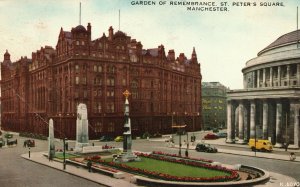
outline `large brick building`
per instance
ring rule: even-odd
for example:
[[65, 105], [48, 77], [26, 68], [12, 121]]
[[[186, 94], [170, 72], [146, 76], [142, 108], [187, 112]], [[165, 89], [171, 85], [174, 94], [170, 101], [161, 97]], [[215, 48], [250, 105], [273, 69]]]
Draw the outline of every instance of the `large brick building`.
[[182, 123], [187, 124], [188, 131], [200, 130], [201, 126], [201, 80], [200, 65], [197, 60], [195, 49], [193, 49], [190, 60], [182, 53], [176, 59], [174, 50], [169, 50], [167, 54], [163, 45], [153, 49], [144, 49], [141, 43], [120, 31], [114, 32], [113, 27], [109, 28], [107, 37], [104, 33], [101, 37], [94, 40], [91, 39], [91, 24], [89, 23], [86, 28], [80, 25], [68, 31], [60, 30], [56, 47], [45, 46], [33, 53], [31, 59], [23, 57], [12, 64], [8, 50], [4, 55], [4, 60], [1, 65], [2, 78], [1, 82], [2, 106], [2, 129], [19, 132], [30, 132], [47, 135], [48, 131], [48, 120], [53, 117], [55, 129], [55, 137], [64, 137], [75, 139], [76, 123], [76, 106], [80, 103], [85, 103], [88, 108], [89, 129], [90, 137], [94, 138], [104, 134], [117, 135], [122, 134], [124, 115], [124, 98], [122, 94], [127, 88], [132, 94], [129, 100], [130, 104], [133, 135], [140, 135], [145, 132], [154, 133], [170, 133], [172, 129], [172, 121], [177, 124]]

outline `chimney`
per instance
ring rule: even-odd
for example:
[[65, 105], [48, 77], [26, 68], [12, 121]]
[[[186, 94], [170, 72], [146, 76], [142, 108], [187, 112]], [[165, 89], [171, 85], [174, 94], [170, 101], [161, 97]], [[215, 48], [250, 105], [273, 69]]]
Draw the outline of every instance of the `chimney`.
[[171, 50], [169, 50], [168, 55], [168, 59], [172, 60], [173, 62], [175, 59], [175, 53], [173, 49]]
[[109, 38], [108, 36], [109, 40], [112, 40], [113, 36], [113, 30], [112, 26], [110, 26], [109, 31]]

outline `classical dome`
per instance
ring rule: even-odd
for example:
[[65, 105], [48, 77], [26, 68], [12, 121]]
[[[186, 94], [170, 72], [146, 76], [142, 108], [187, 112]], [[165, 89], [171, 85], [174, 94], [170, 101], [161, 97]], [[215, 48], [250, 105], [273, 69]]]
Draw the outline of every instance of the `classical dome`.
[[86, 30], [84, 26], [80, 25], [79, 25], [73, 29], [75, 30], [73, 31], [80, 32], [86, 32]]
[[276, 40], [269, 45], [258, 53], [258, 55], [261, 55], [263, 53], [278, 47], [284, 46], [296, 43], [300, 36], [300, 30], [295, 30], [295, 31], [285, 34], [281, 36]]

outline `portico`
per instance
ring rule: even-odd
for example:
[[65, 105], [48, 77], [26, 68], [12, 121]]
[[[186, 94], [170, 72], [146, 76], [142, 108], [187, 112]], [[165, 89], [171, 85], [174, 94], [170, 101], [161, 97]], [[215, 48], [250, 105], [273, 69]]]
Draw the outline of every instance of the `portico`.
[[260, 90], [256, 89], [248, 90], [236, 90], [228, 92], [227, 115], [227, 121], [228, 127], [227, 132], [228, 134], [227, 143], [236, 143], [243, 144], [247, 142], [249, 138], [268, 139], [277, 147], [283, 147], [284, 143], [293, 144], [288, 147], [291, 148], [299, 148], [299, 123], [300, 99], [296, 96], [300, 94], [300, 88], [296, 88], [286, 89], [279, 88], [271, 90]]

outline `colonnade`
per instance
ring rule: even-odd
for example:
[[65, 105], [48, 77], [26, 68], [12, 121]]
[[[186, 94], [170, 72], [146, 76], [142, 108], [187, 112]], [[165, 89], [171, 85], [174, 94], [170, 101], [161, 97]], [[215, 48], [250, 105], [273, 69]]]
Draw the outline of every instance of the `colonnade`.
[[227, 143], [232, 143], [234, 142], [243, 144], [247, 142], [251, 138], [263, 139], [267, 139], [271, 140], [275, 147], [282, 147], [284, 143], [294, 143], [288, 147], [299, 148], [299, 118], [300, 104], [298, 101], [290, 99], [256, 99], [248, 100], [229, 100], [227, 104], [227, 132], [228, 134], [227, 139]]
[[[298, 86], [300, 85], [300, 65], [299, 63], [297, 64], [291, 64], [276, 66], [270, 67], [266, 67], [249, 72], [244, 74], [244, 86], [246, 88], [251, 88], [272, 87], [293, 86], [299, 85]], [[250, 85], [248, 82], [250, 78]]]

